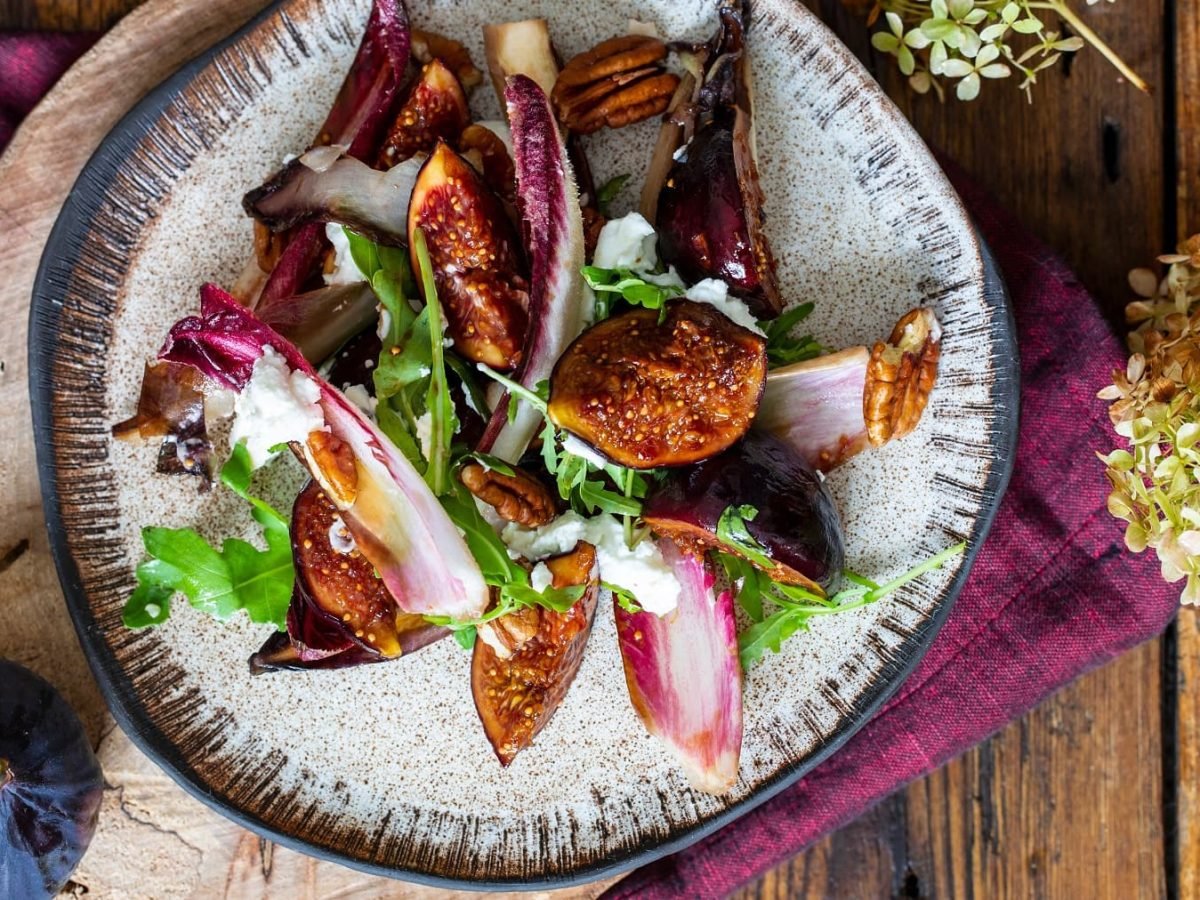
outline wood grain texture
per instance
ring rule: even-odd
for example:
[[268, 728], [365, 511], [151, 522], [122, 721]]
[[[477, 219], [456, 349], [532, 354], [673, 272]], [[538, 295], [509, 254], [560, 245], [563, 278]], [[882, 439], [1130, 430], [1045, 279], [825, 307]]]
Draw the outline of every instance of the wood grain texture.
[[[1157, 838], [1158, 648], [1154, 644], [1078, 682], [987, 744], [884, 804], [748, 888], [743, 896], [788, 897], [1074, 896], [1081, 884], [1125, 886], [1125, 897], [1159, 896], [1156, 862], [1132, 851]], [[1163, 242], [1160, 105], [1117, 82], [1102, 60], [1084, 53], [1068, 73], [1053, 73], [1030, 108], [1018, 97], [1001, 97], [1008, 87], [988, 84], [989, 94], [976, 107], [897, 97], [926, 137], [980, 177], [998, 197], [1063, 252], [1113, 310], [1123, 303], [1125, 269], [1159, 252]], [[100, 747], [112, 787], [97, 844], [78, 876], [94, 896], [405, 896], [403, 888], [258, 844], [258, 840], [192, 802], [136, 752], [119, 731], [109, 731]], [[35, 483], [30, 472], [14, 472], [28, 410], [0, 409], [0, 553], [18, 558], [0, 575], [0, 654], [23, 656], [67, 691], [98, 733], [101, 707], [75, 649], [46, 554]], [[11, 267], [11, 252], [35, 254], [72, 175], [122, 105], [170, 70], [161, 43], [136, 68], [115, 69], [106, 92], [112, 103], [75, 104], [72, 140], [42, 155], [63, 165], [44, 166], [30, 195], [37, 202], [27, 215], [12, 219], [11, 204], [0, 204], [0, 217], [31, 236], [0, 249], [0, 260]], [[1200, 896], [1200, 627], [1193, 615], [1180, 618], [1182, 897]], [[1179, 2], [1179, 227], [1200, 223], [1200, 8]], [[1161, 17], [1137, 3], [1093, 6], [1097, 27], [1151, 80], [1161, 85]], [[137, 0], [0, 0], [0, 27], [101, 28]], [[8, 298], [29, 286], [7, 284], [0, 307], [0, 384], [23, 398], [24, 316], [6, 314]], [[156, 30], [174, 42], [190, 36], [193, 52], [208, 42], [228, 9], [246, 5], [228, 0], [208, 4], [213, 16], [189, 16], [188, 27]], [[1104, 156], [1105, 134], [1116, 136], [1116, 179]], [[856, 50], [866, 45], [844, 18], [838, 25]], [[48, 652], [34, 659], [30, 648], [70, 643], [69, 653]], [[40, 623], [14, 622], [36, 608]], [[13, 596], [42, 598], [13, 609]], [[151, 67], [134, 81], [114, 76]], [[838, 13], [834, 0], [808, 5]], [[97, 84], [95, 67], [76, 82]]]

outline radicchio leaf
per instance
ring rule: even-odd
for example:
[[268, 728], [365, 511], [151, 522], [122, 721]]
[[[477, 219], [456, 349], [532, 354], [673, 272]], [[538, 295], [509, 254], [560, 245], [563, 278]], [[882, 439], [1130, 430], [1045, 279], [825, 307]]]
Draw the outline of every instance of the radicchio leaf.
[[[375, 155], [409, 60], [411, 38], [407, 10], [403, 0], [374, 0], [361, 45], [331, 109], [314, 142], [317, 146], [334, 144], [346, 146], [349, 155], [357, 159], [370, 159]], [[326, 247], [323, 229], [314, 222], [299, 227], [289, 235], [286, 248], [263, 288], [259, 303], [271, 303], [302, 293], [306, 282], [314, 273]]]
[[771, 432], [790, 445], [815, 469], [828, 472], [868, 447], [863, 401], [869, 355], [867, 348], [860, 346], [772, 370], [767, 375], [766, 386], [754, 427]]
[[[549, 377], [556, 361], [568, 344], [581, 332], [587, 312], [581, 272], [584, 261], [583, 230], [578, 193], [568, 158], [547, 96], [532, 78], [518, 74], [508, 79], [505, 95], [512, 133], [518, 186], [518, 203], [523, 220], [531, 271], [529, 323], [521, 365], [514, 380], [531, 390]], [[540, 413], [522, 401], [510, 423], [506, 398], [498, 403], [478, 448], [515, 464], [543, 423]]]
[[724, 591], [714, 598], [714, 578], [704, 560], [680, 551], [670, 540], [659, 540], [659, 547], [682, 587], [677, 609], [661, 618], [649, 612], [628, 612], [614, 598], [614, 609], [626, 680], [633, 706], [649, 732], [659, 738], [675, 756], [695, 789], [717, 795], [727, 792], [737, 780], [742, 734], [742, 681], [732, 592]]
[[[297, 348], [257, 318], [216, 285], [206, 284], [201, 289], [201, 316], [184, 319], [174, 325], [160, 354], [161, 359], [193, 366], [217, 384], [239, 392], [245, 387], [265, 346], [271, 346], [291, 367], [315, 381], [320, 389], [319, 403], [336, 447], [348, 446], [353, 458], [356, 489], [339, 499], [339, 492], [328, 490], [363, 555], [372, 562], [400, 607], [410, 613], [446, 615], [456, 618], [479, 617], [487, 606], [488, 591], [478, 567], [462, 537], [414, 467], [358, 408], [317, 374]], [[303, 455], [315, 479], [327, 486], [332, 476], [329, 469], [316, 460], [310, 442]]]

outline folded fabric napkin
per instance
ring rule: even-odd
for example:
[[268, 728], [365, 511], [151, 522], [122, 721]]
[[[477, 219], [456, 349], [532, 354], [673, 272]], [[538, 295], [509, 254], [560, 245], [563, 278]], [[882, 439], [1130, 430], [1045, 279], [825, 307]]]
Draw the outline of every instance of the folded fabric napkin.
[[[852, 819], [906, 783], [929, 772], [1001, 728], [1069, 681], [1160, 632], [1176, 612], [1178, 589], [1163, 583], [1153, 554], [1132, 555], [1123, 550], [1122, 527], [1106, 514], [1107, 481], [1091, 451], [1110, 449], [1113, 439], [1104, 404], [1094, 395], [1124, 363], [1124, 351], [1090, 297], [1062, 262], [958, 171], [951, 177], [990, 245], [1006, 279], [1014, 305], [1021, 359], [1021, 422], [1015, 470], [991, 532], [949, 618], [928, 654], [891, 700], [840, 751], [791, 788], [688, 849], [632, 873], [604, 894], [610, 898], [708, 897], [724, 895]], [[24, 113], [91, 42], [90, 35], [0, 35], [0, 149]]]

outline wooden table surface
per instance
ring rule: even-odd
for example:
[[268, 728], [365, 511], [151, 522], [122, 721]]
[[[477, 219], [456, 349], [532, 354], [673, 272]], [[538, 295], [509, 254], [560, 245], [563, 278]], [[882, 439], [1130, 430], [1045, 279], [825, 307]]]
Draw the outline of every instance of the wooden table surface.
[[[1073, 684], [986, 742], [738, 892], [737, 897], [866, 898], [1188, 898], [1200, 896], [1200, 623], [1189, 609], [1166, 634]], [[1011, 83], [987, 83], [980, 99], [970, 105], [911, 96], [887, 63], [871, 59], [864, 28], [834, 0], [806, 0], [871, 67], [924, 137], [972, 173], [1072, 265], [1116, 324], [1128, 295], [1124, 276], [1200, 226], [1200, 103], [1186, 103], [1200, 95], [1200, 3], [1190, 0], [1125, 0], [1086, 8], [1086, 18], [1156, 90], [1149, 96], [1132, 89], [1097, 53], [1086, 50], [1048, 74], [1029, 106]], [[107, 29], [141, 0], [0, 0], [0, 28]], [[247, 834], [244, 841], [263, 868], [262, 895], [267, 897], [271, 852]], [[341, 884], [338, 896], [384, 896], [385, 883], [363, 878], [359, 890]], [[120, 810], [136, 822], [138, 813], [121, 804]]]

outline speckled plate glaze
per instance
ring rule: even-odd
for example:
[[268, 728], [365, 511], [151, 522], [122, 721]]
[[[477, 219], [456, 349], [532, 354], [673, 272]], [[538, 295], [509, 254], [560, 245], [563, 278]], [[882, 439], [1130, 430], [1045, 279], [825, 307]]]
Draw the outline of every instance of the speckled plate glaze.
[[[823, 342], [837, 347], [872, 341], [914, 304], [934, 305], [946, 329], [940, 377], [922, 426], [909, 439], [857, 458], [832, 476], [855, 568], [881, 581], [957, 540], [970, 539], [971, 555], [873, 607], [825, 620], [752, 669], [745, 687], [745, 736], [740, 781], [725, 798], [694, 793], [658, 744], [645, 733], [628, 702], [611, 616], [601, 609], [577, 680], [550, 726], [507, 771], [497, 766], [474, 714], [469, 688], [469, 656], [447, 640], [394, 664], [341, 671], [250, 676], [245, 661], [266, 635], [243, 619], [220, 625], [179, 602], [168, 625], [132, 634], [119, 621], [141, 554], [140, 526], [196, 524], [212, 538], [250, 530], [246, 511], [222, 492], [199, 496], [193, 481], [153, 475], [155, 448], [115, 443], [108, 428], [132, 410], [143, 360], [154, 353], [171, 321], [194, 310], [201, 281], [230, 282], [252, 246], [239, 198], [307, 140], [320, 121], [360, 38], [369, 0], [287, 0], [162, 84], [111, 133], [82, 174], [50, 238], [34, 293], [30, 341], [33, 405], [46, 512], [64, 588], [84, 648], [123, 728], [189, 791], [232, 818], [288, 846], [381, 874], [441, 884], [550, 886], [598, 878], [682, 848], [784, 788], [843, 743], [905, 678], [937, 632], [988, 527], [1012, 466], [1017, 400], [1015, 345], [1005, 295], [954, 193], [924, 146], [855, 60], [817, 20], [791, 0], [756, 0], [752, 36], [760, 151], [771, 237], [788, 299], [817, 301], [811, 324]], [[714, 0], [517, 0], [420, 0], [411, 4], [415, 22], [465, 40], [480, 62], [482, 23], [546, 15], [559, 50], [568, 57], [640, 17], [673, 36], [705, 37], [712, 29]], [[590, 156], [598, 178], [644, 170], [655, 125], [646, 124], [592, 140]], [[486, 87], [472, 101], [483, 116], [500, 112]], [[295, 474], [277, 476], [280, 498], [299, 481]], [[617, 202], [634, 203], [635, 184]]]

